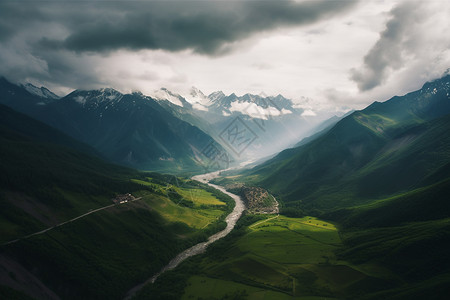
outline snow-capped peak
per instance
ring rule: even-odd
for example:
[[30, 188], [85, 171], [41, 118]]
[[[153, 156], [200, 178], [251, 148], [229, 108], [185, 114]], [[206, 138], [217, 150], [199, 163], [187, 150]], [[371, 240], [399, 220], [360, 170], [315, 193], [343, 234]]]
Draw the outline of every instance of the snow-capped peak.
[[263, 98], [267, 98], [269, 96], [264, 92], [260, 92], [258, 96]]
[[54, 100], [61, 98], [46, 88], [45, 87], [41, 87], [39, 88], [30, 83], [27, 83], [22, 86], [28, 91], [28, 92], [34, 95], [36, 95], [40, 97], [52, 100]]
[[189, 93], [185, 98], [189, 103], [194, 104], [192, 105], [198, 104], [205, 107], [211, 105], [211, 101], [208, 97], [204, 95], [202, 91], [195, 87], [192, 87], [189, 92]]
[[195, 87], [191, 87], [190, 91], [190, 95], [194, 97], [206, 97], [203, 93], [202, 91]]
[[100, 88], [99, 91], [104, 94], [122, 94], [116, 90], [112, 88]]
[[100, 88], [102, 89], [85, 91], [83, 90], [76, 90], [67, 96], [76, 102], [84, 106], [87, 102], [88, 103], [95, 106], [102, 102], [112, 102], [112, 103], [122, 100], [123, 94], [116, 90], [111, 88]]
[[211, 102], [216, 102], [216, 101], [221, 99], [225, 97], [226, 95], [221, 91], [217, 91], [212, 93], [207, 97], [209, 98]]
[[123, 96], [121, 93], [114, 89], [110, 88], [104, 88], [100, 90], [104, 99], [107, 99], [112, 101], [115, 100], [119, 100]]
[[157, 100], [166, 100], [178, 106], [183, 107], [183, 103], [181, 99], [182, 98], [180, 95], [172, 93], [172, 92], [165, 88], [161, 88], [161, 89], [154, 91], [151, 95], [151, 97]]

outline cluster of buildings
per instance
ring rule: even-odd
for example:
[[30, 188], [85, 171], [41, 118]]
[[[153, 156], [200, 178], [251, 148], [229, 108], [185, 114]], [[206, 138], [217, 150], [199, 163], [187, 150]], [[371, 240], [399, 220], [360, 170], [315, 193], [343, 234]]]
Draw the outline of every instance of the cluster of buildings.
[[135, 199], [135, 197], [129, 193], [128, 194], [124, 194], [116, 196], [114, 199], [111, 200], [116, 204], [119, 204], [126, 203]]

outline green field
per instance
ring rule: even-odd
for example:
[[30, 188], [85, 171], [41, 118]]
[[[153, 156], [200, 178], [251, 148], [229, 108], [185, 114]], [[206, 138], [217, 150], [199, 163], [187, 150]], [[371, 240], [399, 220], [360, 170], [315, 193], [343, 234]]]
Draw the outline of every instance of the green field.
[[334, 260], [333, 250], [340, 244], [340, 240], [337, 230], [332, 224], [309, 217], [299, 219], [280, 216], [266, 222], [260, 223], [255, 226], [249, 226], [250, 230], [247, 235], [240, 239], [237, 243], [238, 248], [244, 253], [249, 252], [257, 256], [280, 263], [287, 264], [316, 263], [321, 263], [330, 260]]
[[[219, 299], [227, 297], [230, 299], [234, 299], [240, 296], [250, 300], [256, 299], [275, 300], [294, 299], [291, 296], [278, 292], [242, 284], [236, 282], [200, 276], [193, 276], [188, 280], [188, 285], [182, 298], [186, 300], [191, 299], [196, 299], [200, 298], [207, 299], [211, 299], [215, 297]], [[308, 299], [301, 297], [295, 297], [295, 299]], [[319, 299], [325, 299], [324, 297]]]
[[205, 205], [217, 205], [222, 206], [227, 204], [219, 200], [210, 193], [202, 189], [196, 188], [185, 188], [181, 187], [183, 188], [176, 188], [177, 192], [181, 195], [186, 199], [191, 201], [198, 206]]
[[132, 181], [150, 188], [156, 191], [156, 193], [142, 192], [138, 195], [143, 197], [143, 199], [151, 208], [170, 222], [180, 222], [184, 223], [190, 227], [198, 229], [202, 229], [224, 217], [227, 211], [227, 203], [218, 199], [217, 195], [213, 195], [210, 191], [205, 190], [202, 186], [192, 181], [179, 178], [175, 180], [169, 180], [169, 182], [164, 182], [148, 177], [144, 180], [133, 179]]
[[166, 197], [144, 192], [142, 192], [143, 199], [151, 208], [170, 222], [181, 222], [191, 227], [199, 229], [203, 228], [216, 221], [225, 213], [224, 210], [217, 209], [209, 207], [197, 208], [190, 208], [179, 205], [173, 201]]
[[192, 202], [194, 206], [198, 207], [207, 205], [208, 206], [224, 206], [227, 204], [225, 202], [218, 199], [217, 195], [213, 195], [210, 191], [205, 190], [206, 185], [197, 183], [191, 180], [182, 179], [172, 180], [169, 182], [161, 182], [150, 177], [147, 177], [146, 180], [132, 179], [133, 182], [149, 187], [164, 195], [168, 196], [170, 199], [171, 193], [179, 194], [172, 198], [176, 201], [177, 196]]
[[359, 287], [364, 287], [364, 292], [377, 290], [385, 281], [386, 274], [384, 270], [370, 265], [356, 266], [346, 261], [337, 259], [335, 253], [342, 245], [338, 231], [334, 225], [313, 217], [295, 218], [290, 218], [283, 216], [265, 216], [263, 220], [259, 220], [241, 228], [238, 236], [231, 237], [213, 247], [199, 263], [201, 276], [190, 276], [183, 294], [183, 299], [236, 299], [282, 299], [329, 299], [347, 297], [360, 294]]

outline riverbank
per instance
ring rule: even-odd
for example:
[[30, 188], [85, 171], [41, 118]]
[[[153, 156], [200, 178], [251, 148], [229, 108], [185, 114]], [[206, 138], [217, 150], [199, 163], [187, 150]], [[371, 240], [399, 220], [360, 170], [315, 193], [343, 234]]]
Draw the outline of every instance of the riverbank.
[[195, 245], [185, 250], [179, 254], [173, 259], [159, 272], [144, 282], [132, 288], [126, 295], [125, 299], [130, 299], [146, 285], [155, 282], [160, 275], [169, 270], [176, 268], [183, 261], [190, 257], [203, 253], [209, 245], [229, 234], [235, 226], [242, 213], [245, 209], [245, 205], [240, 196], [234, 194], [227, 191], [222, 187], [208, 182], [220, 175], [220, 171], [216, 171], [209, 173], [193, 176], [192, 179], [200, 182], [205, 183], [231, 197], [235, 202], [235, 206], [232, 212], [225, 219], [227, 225], [225, 229], [209, 237], [207, 241]]

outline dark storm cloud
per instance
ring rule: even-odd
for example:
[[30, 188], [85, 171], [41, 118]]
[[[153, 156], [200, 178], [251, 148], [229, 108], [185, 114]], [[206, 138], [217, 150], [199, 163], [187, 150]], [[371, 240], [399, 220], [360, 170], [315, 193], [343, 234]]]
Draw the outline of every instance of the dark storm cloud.
[[255, 33], [284, 26], [290, 26], [310, 23], [343, 11], [353, 4], [351, 1], [331, 1], [327, 0], [308, 2], [278, 1], [210, 2], [173, 2], [152, 4], [145, 8], [127, 11], [124, 15], [118, 18], [106, 16], [98, 21], [86, 24], [74, 30], [62, 43], [65, 48], [77, 51], [97, 51], [112, 50], [120, 48], [135, 49], [163, 49], [173, 51], [192, 49], [196, 52], [211, 55], [220, 53], [225, 44], [240, 40], [248, 37]]
[[16, 1], [0, 0], [0, 74], [14, 81], [33, 80], [51, 83], [55, 85], [78, 87], [88, 86], [101, 81], [104, 74], [96, 74], [102, 56], [107, 56], [120, 49], [135, 51], [146, 49], [158, 49], [175, 52], [189, 49], [196, 53], [210, 56], [223, 55], [234, 49], [235, 43], [258, 33], [272, 30], [282, 27], [310, 24], [344, 12], [352, 7], [356, 1], [317, 0], [300, 2], [277, 0], [253, 1], [67, 1]]
[[2, 20], [0, 20], [0, 42], [5, 41], [11, 36], [13, 32], [12, 28]]
[[34, 7], [35, 3], [30, 3], [28, 2], [24, 3], [20, 1], [0, 1], [0, 42], [5, 42], [9, 40], [7, 39], [13, 37], [17, 34], [24, 30], [33, 30], [33, 26], [40, 22], [47, 22], [48, 20], [47, 16], [41, 10]]
[[[15, 20], [7, 20], [11, 27], [6, 29], [9, 35], [14, 29], [14, 22], [18, 23], [18, 30], [26, 24], [37, 20], [64, 27], [67, 34], [60, 37], [48, 36], [43, 32], [41, 45], [55, 49], [65, 49], [78, 52], [101, 52], [122, 49], [138, 50], [143, 49], [160, 49], [172, 51], [191, 49], [198, 53], [212, 55], [221, 53], [226, 45], [249, 37], [256, 33], [282, 27], [312, 23], [342, 12], [354, 5], [355, 1], [318, 0], [301, 2], [276, 0], [266, 1], [171, 1], [159, 2], [110, 1], [92, 3], [86, 2], [39, 2], [33, 7], [33, 3], [27, 2], [28, 9], [21, 9], [13, 4], [3, 6], [0, 15], [15, 15]], [[0, 36], [3, 28], [0, 23]], [[13, 10], [12, 14], [7, 10]]]
[[391, 19], [387, 22], [385, 30], [380, 34], [380, 38], [364, 58], [364, 64], [360, 69], [351, 69], [351, 79], [355, 81], [361, 91], [365, 91], [370, 90], [382, 84], [389, 76], [390, 71], [400, 69], [405, 63], [405, 57], [413, 55], [417, 48], [414, 42], [417, 38], [418, 34], [420, 30], [414, 26], [420, 23], [424, 18], [428, 17], [424, 11], [418, 9], [419, 3], [415, 2], [404, 2], [394, 8], [391, 12]]

